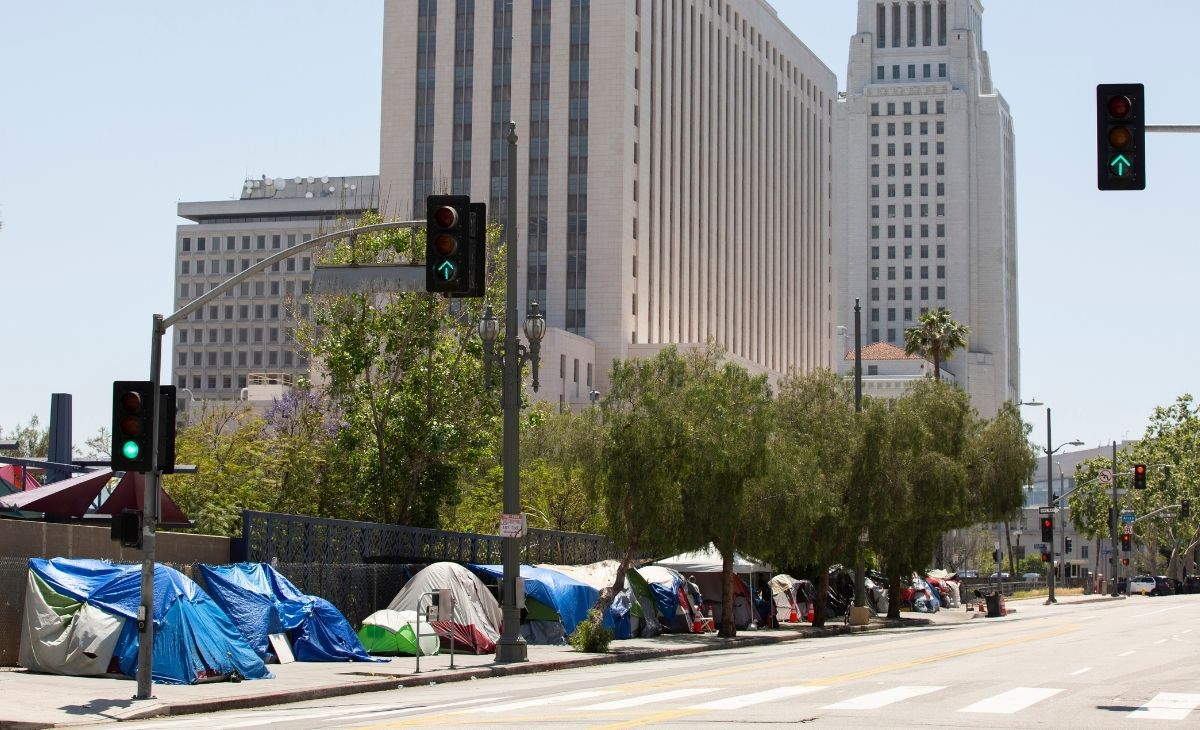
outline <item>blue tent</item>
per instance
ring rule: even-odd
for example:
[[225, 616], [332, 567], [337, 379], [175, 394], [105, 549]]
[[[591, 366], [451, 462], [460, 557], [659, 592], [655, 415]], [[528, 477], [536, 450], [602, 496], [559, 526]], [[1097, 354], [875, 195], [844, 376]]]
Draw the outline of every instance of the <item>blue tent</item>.
[[357, 635], [338, 609], [325, 599], [303, 593], [286, 578], [269, 565], [260, 563], [242, 563], [234, 565], [199, 565], [200, 571], [215, 601], [224, 609], [250, 646], [264, 659], [273, 654], [268, 638], [270, 634], [286, 632], [291, 640], [294, 657], [300, 661], [386, 661], [372, 658], [362, 645]]
[[[141, 586], [141, 565], [116, 565], [98, 559], [29, 559], [29, 578], [26, 594], [20, 663], [31, 670], [87, 676], [115, 671], [131, 676], [136, 674], [138, 649], [137, 617]], [[222, 611], [195, 582], [172, 568], [155, 564], [154, 574], [152, 679], [157, 683], [188, 684], [225, 676], [238, 676], [249, 679], [268, 678], [272, 675]]]
[[[589, 609], [595, 604], [600, 592], [597, 589], [557, 571], [528, 565], [520, 565], [520, 574], [524, 581], [525, 592], [527, 596], [553, 609], [561, 620], [565, 634], [569, 636], [575, 629], [578, 623], [586, 619]], [[483, 576], [499, 581], [503, 576], [503, 565], [469, 565], [470, 569]]]

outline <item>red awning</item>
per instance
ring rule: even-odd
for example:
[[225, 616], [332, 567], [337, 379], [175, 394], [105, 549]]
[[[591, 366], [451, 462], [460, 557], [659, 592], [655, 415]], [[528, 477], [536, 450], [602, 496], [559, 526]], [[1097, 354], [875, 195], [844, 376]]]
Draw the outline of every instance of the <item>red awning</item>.
[[[99, 515], [120, 515], [124, 509], [144, 510], [145, 484], [144, 475], [140, 473], [126, 472], [110, 496], [95, 512]], [[162, 493], [159, 526], [168, 527], [192, 527], [191, 523], [181, 509], [170, 497], [164, 489]]]
[[[42, 469], [27, 467], [23, 468], [16, 465], [7, 464], [5, 465], [0, 465], [0, 480], [5, 481], [9, 485], [19, 490], [24, 489], [24, 490], [40, 488], [42, 485], [34, 475], [43, 471]], [[24, 486], [19, 485], [21, 478], [20, 476], [23, 471], [24, 475]]]
[[104, 468], [48, 485], [0, 497], [0, 507], [4, 508], [40, 512], [50, 515], [81, 518], [113, 475], [112, 469]]

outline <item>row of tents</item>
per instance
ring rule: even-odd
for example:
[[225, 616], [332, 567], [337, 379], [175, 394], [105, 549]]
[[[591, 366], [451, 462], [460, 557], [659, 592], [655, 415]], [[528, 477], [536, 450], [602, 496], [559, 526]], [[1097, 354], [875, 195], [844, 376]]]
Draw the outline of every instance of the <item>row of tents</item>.
[[[267, 664], [277, 661], [379, 661], [381, 654], [434, 654], [450, 644], [457, 650], [480, 654], [493, 653], [501, 632], [502, 612], [495, 596], [504, 571], [500, 565], [463, 565], [445, 562], [426, 566], [413, 575], [385, 608], [367, 617], [357, 632], [327, 599], [304, 593], [268, 564], [198, 565], [196, 573], [203, 586], [164, 564], [155, 566], [153, 678], [156, 682], [185, 684], [224, 678], [253, 679], [272, 677]], [[19, 662], [30, 670], [76, 675], [134, 675], [137, 667], [141, 568], [102, 560], [30, 559]], [[662, 632], [701, 632], [721, 623], [721, 556], [711, 546], [706, 549], [626, 571], [623, 588], [615, 597], [603, 621], [617, 639], [654, 636]], [[521, 565], [524, 600], [520, 633], [530, 644], [563, 644], [596, 603], [601, 590], [614, 584], [618, 566], [615, 560], [581, 566]], [[735, 626], [742, 629], [754, 622], [811, 620], [816, 593], [812, 582], [772, 573], [769, 567], [737, 556], [733, 578]], [[958, 597], [954, 583], [931, 577], [904, 597], [915, 604], [954, 605]], [[841, 572], [831, 575], [827, 601], [834, 616], [852, 593], [852, 578]], [[868, 603], [874, 611], [886, 612], [886, 589], [868, 579]], [[452, 598], [452, 608], [438, 616], [434, 596]]]

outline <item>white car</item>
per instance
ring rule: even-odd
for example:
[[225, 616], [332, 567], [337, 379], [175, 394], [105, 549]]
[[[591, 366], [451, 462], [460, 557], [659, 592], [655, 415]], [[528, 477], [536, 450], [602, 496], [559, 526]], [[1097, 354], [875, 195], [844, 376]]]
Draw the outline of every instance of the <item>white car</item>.
[[1156, 591], [1156, 580], [1151, 576], [1136, 576], [1129, 583], [1128, 594], [1133, 595], [1137, 594], [1144, 595], [1150, 595]]

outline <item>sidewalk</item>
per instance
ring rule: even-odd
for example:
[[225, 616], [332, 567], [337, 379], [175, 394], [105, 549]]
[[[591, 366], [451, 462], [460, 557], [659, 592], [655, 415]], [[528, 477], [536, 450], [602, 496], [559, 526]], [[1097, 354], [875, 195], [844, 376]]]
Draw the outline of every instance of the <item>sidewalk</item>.
[[[154, 700], [132, 700], [137, 685], [133, 680], [36, 674], [17, 668], [0, 668], [0, 689], [5, 700], [0, 705], [0, 729], [28, 729], [81, 725], [257, 707], [424, 685], [651, 659], [892, 628], [905, 628], [962, 623], [981, 616], [972, 610], [975, 602], [956, 609], [945, 609], [933, 614], [906, 612], [899, 622], [875, 617], [868, 626], [849, 627], [836, 618], [824, 628], [787, 624], [783, 628], [740, 632], [735, 639], [722, 639], [713, 635], [667, 634], [652, 638], [614, 641], [609, 654], [582, 654], [569, 647], [529, 645], [527, 663], [495, 664], [493, 655], [454, 655], [455, 669], [450, 669], [450, 654], [421, 658], [419, 675], [415, 657], [396, 657], [384, 663], [294, 663], [269, 666], [276, 678], [236, 683], [222, 682], [186, 686], [154, 684]], [[1038, 613], [1043, 597], [1007, 602], [1012, 616]], [[1108, 596], [1062, 596], [1058, 606], [1110, 600]]]
[[0, 668], [0, 691], [5, 699], [0, 706], [0, 729], [28, 729], [90, 724], [257, 707], [430, 684], [549, 671], [745, 647], [890, 628], [926, 626], [935, 623], [966, 621], [968, 617], [959, 609], [930, 614], [906, 614], [899, 622], [875, 618], [868, 626], [849, 627], [836, 618], [829, 626], [786, 625], [782, 628], [740, 632], [735, 639], [722, 639], [713, 635], [667, 634], [652, 638], [614, 641], [609, 654], [582, 654], [569, 647], [529, 645], [527, 663], [495, 664], [493, 655], [455, 655], [452, 671], [449, 653], [421, 658], [419, 675], [414, 657], [396, 657], [385, 663], [322, 663], [300, 662], [269, 665], [275, 679], [182, 686], [154, 684], [154, 700], [132, 700], [137, 685], [133, 680], [36, 674], [17, 668]]

